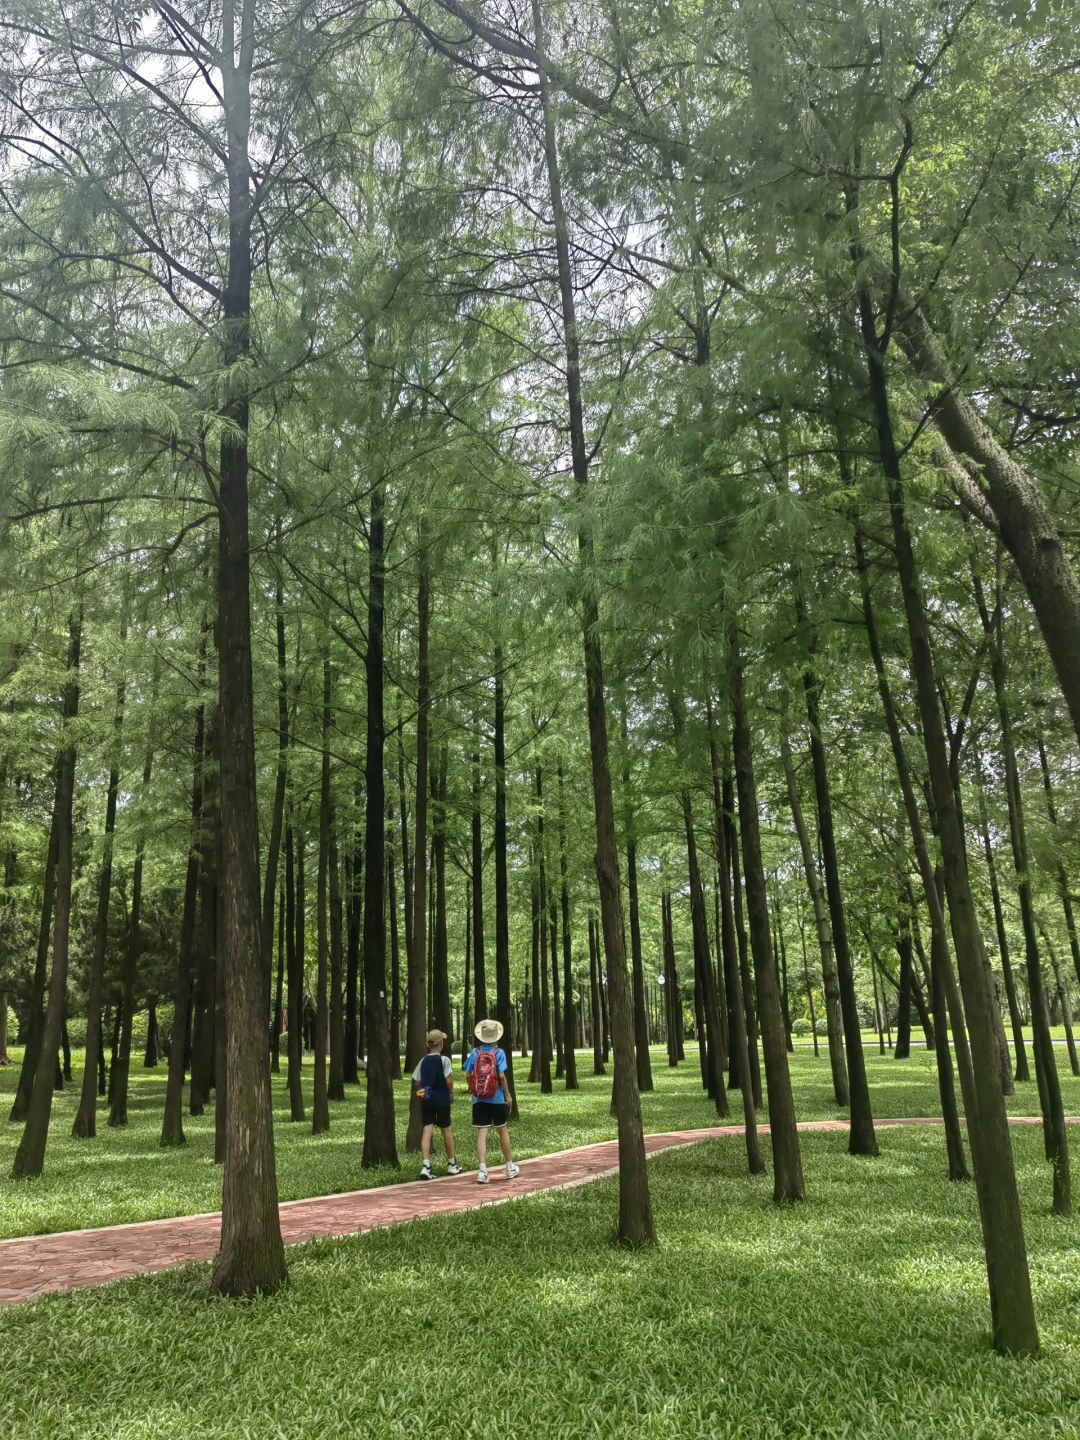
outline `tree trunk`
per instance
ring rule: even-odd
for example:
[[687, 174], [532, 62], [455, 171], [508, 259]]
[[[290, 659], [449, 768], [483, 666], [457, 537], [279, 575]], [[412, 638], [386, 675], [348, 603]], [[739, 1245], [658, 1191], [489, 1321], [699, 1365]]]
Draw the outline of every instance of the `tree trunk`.
[[[970, 1104], [965, 1100], [984, 1233], [995, 1349], [1009, 1353], [1038, 1353], [1038, 1339], [1004, 1098], [1002, 1092], [990, 992], [949, 768], [944, 729], [939, 706], [928, 627], [905, 505], [902, 475], [890, 415], [884, 354], [879, 345], [870, 297], [864, 290], [859, 298], [874, 424], [887, 487], [892, 528], [912, 655], [912, 666], [942, 850], [945, 883], [969, 1034], [974, 1085]], [[962, 1022], [953, 1015], [954, 1035]]]
[[980, 829], [990, 885], [996, 933], [1004, 980], [1015, 1054], [1014, 1079], [1016, 1083], [1029, 1082], [1031, 1078], [1023, 1027], [1004, 918], [994, 850], [990, 835], [985, 793], [985, 784], [977, 749], [974, 753], [976, 769], [976, 787], [979, 806]]
[[757, 796], [748, 719], [746, 711], [737, 621], [732, 620], [728, 626], [733, 723], [733, 739], [746, 883], [747, 906], [762, 1031], [762, 1039], [769, 1100], [770, 1132], [774, 1169], [774, 1202], [781, 1203], [801, 1200], [805, 1194], [782, 1014], [770, 939], [765, 877], [761, 859]]
[[[122, 983], [122, 999], [123, 1017], [118, 1068], [107, 1122], [110, 1128], [122, 1128], [128, 1124], [127, 1109], [133, 1024], [135, 1011], [135, 989], [141, 945], [140, 931], [145, 840], [141, 834], [137, 841], [132, 880], [132, 895]], [[152, 744], [146, 753], [142, 778], [142, 796], [147, 797], [152, 774], [153, 750]], [[152, 689], [154, 697], [151, 701], [151, 731], [153, 735], [153, 714], [159, 678], [155, 672]]]
[[369, 531], [368, 639], [366, 658], [367, 704], [365, 787], [366, 801], [364, 940], [367, 1052], [367, 1089], [362, 1167], [369, 1168], [384, 1164], [398, 1167], [390, 1054], [388, 1006], [386, 1000], [386, 935], [384, 905], [385, 878], [384, 697], [384, 596], [385, 574], [384, 529], [384, 487], [381, 481], [373, 492]]
[[[30, 998], [26, 1043], [14, 1100], [9, 1116], [9, 1123], [23, 1122], [27, 1119], [40, 1056], [44, 1023], [43, 1009], [48, 978], [49, 946], [55, 900], [58, 832], [54, 808], [46, 857], [36, 958]], [[55, 775], [54, 785], [59, 787], [59, 776]]]
[[573, 983], [572, 944], [566, 839], [566, 817], [562, 763], [557, 770], [559, 793], [560, 900], [561, 906], [563, 962], [563, 1038], [565, 1089], [577, 1091], [576, 1046], [577, 1024], [575, 1009]]
[[937, 1068], [950, 1180], [968, 1179], [960, 1121], [956, 1103], [953, 1069], [953, 1054], [949, 1042], [947, 1019], [952, 1017], [956, 1057], [966, 1109], [974, 1105], [974, 1082], [963, 1013], [949, 950], [941, 895], [933, 866], [880, 645], [872, 599], [869, 572], [861, 533], [856, 525], [853, 538], [865, 626], [893, 756], [931, 924], [931, 983]]
[[[105, 954], [107, 950], [114, 840], [119, 782], [119, 771], [126, 681], [122, 678], [117, 684], [113, 726], [113, 752], [107, 796], [101, 867], [98, 878], [94, 943], [88, 979], [86, 1046], [79, 1107], [72, 1128], [73, 1138], [94, 1138], [96, 1134], [96, 1084]], [[120, 630], [121, 646], [126, 639], [126, 607]], [[192, 888], [190, 874], [185, 895], [185, 920], [187, 915], [188, 894]], [[201, 748], [201, 711], [197, 720]]]
[[323, 691], [319, 845], [317, 875], [316, 926], [317, 953], [315, 1002], [316, 1006], [315, 1045], [313, 1072], [312, 1134], [319, 1135], [330, 1130], [327, 1075], [327, 1052], [329, 1039], [328, 986], [329, 955], [328, 908], [328, 874], [331, 796], [330, 791], [330, 756], [329, 749], [332, 715], [331, 673], [329, 659], [323, 658]]
[[906, 909], [901, 909], [896, 944], [899, 961], [898, 982], [898, 1002], [896, 1040], [894, 1051], [894, 1059], [910, 1059], [911, 1014], [913, 969], [913, 950], [910, 917]]
[[[228, 157], [229, 207], [229, 249], [223, 308], [225, 365], [233, 388], [227, 401], [220, 449], [219, 502], [218, 608], [223, 931], [218, 955], [224, 968], [227, 1039], [227, 1117], [222, 1202], [221, 1242], [210, 1283], [210, 1294], [236, 1296], [272, 1291], [285, 1281], [286, 1269], [278, 1214], [268, 1049], [266, 1043], [266, 970], [261, 952], [259, 839], [257, 807], [249, 581], [248, 458], [247, 454], [251, 268], [251, 174], [249, 162], [250, 84], [256, 29], [254, 0], [243, 0], [238, 52], [229, 37], [222, 64], [222, 89]], [[235, 19], [231, 2], [223, 13], [230, 32]]]
[[1080, 734], [1080, 581], [1062, 543], [1058, 527], [1036, 479], [1003, 446], [982, 419], [970, 398], [952, 386], [944, 355], [920, 308], [903, 299], [900, 304], [901, 324], [897, 339], [919, 373], [931, 380], [936, 388], [933, 412], [936, 423], [953, 453], [966, 456], [977, 465], [984, 493], [999, 524], [1001, 539], [1014, 559], [1034, 609], [1078, 738]]
[[337, 832], [336, 809], [331, 798], [329, 822], [328, 866], [329, 870], [330, 972], [330, 1063], [328, 1097], [332, 1101], [345, 1101], [345, 1088], [343, 982], [343, 924]]
[[279, 886], [277, 934], [277, 968], [271, 1026], [271, 1074], [280, 1074], [280, 1041], [284, 1004], [285, 962], [285, 906], [284, 885]]
[[[619, 1239], [626, 1245], [651, 1243], [654, 1237], [634, 1048], [632, 1003], [626, 965], [620, 879], [611, 780], [598, 597], [591, 535], [582, 524], [578, 537], [587, 709], [597, 842], [595, 861], [600, 894], [602, 932], [611, 1003], [615, 1061], [614, 1097], [618, 1108], [619, 1171]], [[573, 475], [579, 495], [585, 495], [589, 463], [586, 445], [576, 315], [566, 215], [563, 208], [554, 118], [545, 71], [541, 70], [538, 83], [544, 127], [544, 147], [556, 241], [557, 263], [567, 367], [567, 398]], [[533, 0], [533, 20], [537, 51], [544, 54], [539, 0]]]
[[[386, 853], [387, 907], [389, 916], [391, 961], [390, 1055], [392, 1080], [396, 1081], [402, 1078], [400, 1043], [401, 981], [398, 908], [396, 885], [396, 860], [393, 821], [393, 805], [388, 797], [386, 812]], [[354, 1056], [352, 1064], [355, 1072], [356, 1064]]]
[[[493, 739], [495, 778], [495, 814], [494, 847], [496, 894], [496, 1018], [504, 1026], [503, 1047], [507, 1060], [506, 1078], [511, 1094], [511, 1119], [518, 1117], [517, 1097], [513, 1074], [513, 1006], [511, 992], [509, 941], [505, 736], [505, 701], [503, 681], [503, 652], [500, 644], [496, 644], [494, 655], [494, 728]], [[496, 569], [495, 596], [498, 600], [498, 574]]]
[[[852, 961], [848, 944], [845, 912], [839, 874], [825, 746], [820, 724], [820, 685], [815, 664], [816, 634], [811, 634], [808, 659], [803, 675], [814, 782], [818, 813], [818, 827], [840, 996], [846, 1051], [850, 1112], [849, 1154], [875, 1156], [878, 1152], [863, 1051]], [[800, 625], [806, 625], [806, 613], [800, 594], [796, 591], [796, 618]]]
[[148, 1003], [147, 1036], [144, 1057], [144, 1068], [156, 1068], [158, 1061], [159, 1039], [159, 1031], [156, 1007], [156, 1000], [155, 996], [149, 996]]
[[471, 903], [472, 909], [471, 928], [474, 983], [473, 1014], [475, 1021], [488, 1017], [488, 1003], [484, 930], [483, 887], [483, 841], [482, 837], [479, 714], [477, 714], [474, 732], [474, 751], [472, 760], [471, 865]]
[[[297, 887], [294, 860], [297, 847], [291, 809], [285, 837], [286, 869], [286, 959], [288, 1004], [287, 1055], [287, 1074], [291, 1122], [302, 1122], [305, 1118], [302, 1082], [303, 1034], [302, 1027], [304, 981], [302, 936], [303, 916], [298, 914], [298, 899], [302, 899], [302, 887]], [[302, 859], [302, 839], [299, 851]]]
[[546, 876], [544, 820], [542, 782], [542, 768], [538, 763], [535, 773], [537, 812], [537, 855], [538, 879], [536, 924], [539, 932], [540, 1005], [539, 1009], [540, 1077], [541, 1094], [551, 1093], [553, 1088], [551, 1067], [552, 1051], [552, 1034], [550, 998], [547, 919], [548, 903]]
[[[345, 1029], [345, 1079], [347, 1084], [359, 1084], [358, 1058], [360, 1051], [361, 1008], [359, 1002], [360, 966], [360, 948], [362, 917], [362, 846], [358, 824], [354, 826], [352, 858], [346, 856], [347, 908], [347, 943]], [[357, 810], [360, 803], [357, 796]]]
[[1039, 929], [1051, 961], [1054, 978], [1056, 995], [1061, 1015], [1061, 1022], [1065, 1031], [1066, 1044], [1073, 1076], [1080, 1076], [1080, 1062], [1078, 1058], [1072, 1023], [1072, 1010], [1067, 988], [1063, 983], [1061, 971], [1056, 951], [1045, 928], [1040, 920]]
[[739, 969], [746, 1025], [752, 1087], [752, 1096], [755, 1109], [762, 1109], [762, 1091], [758, 1044], [757, 1010], [749, 964], [748, 945], [743, 913], [743, 891], [740, 873], [739, 842], [736, 826], [734, 789], [735, 783], [729, 755], [726, 760], [722, 791], [722, 802], [728, 855], [731, 863], [733, 905], [739, 960]]
[[278, 888], [279, 859], [284, 819], [288, 766], [289, 720], [288, 714], [287, 659], [283, 591], [279, 575], [276, 587], [276, 623], [278, 686], [279, 750], [263, 895], [261, 919], [261, 943], [265, 982], [265, 1013], [269, 1013], [273, 954], [274, 924], [274, 906]]
[[[411, 941], [407, 964], [408, 983], [405, 1067], [410, 1076], [425, 1054], [427, 1025], [427, 988], [426, 965], [427, 935], [427, 884], [428, 738], [430, 699], [429, 639], [430, 627], [430, 592], [429, 555], [425, 532], [422, 528], [418, 560], [419, 571], [417, 608], [418, 622], [418, 687], [416, 733], [416, 794], [413, 824], [413, 865]], [[423, 1128], [416, 1084], [410, 1080], [410, 1108], [405, 1149], [411, 1153], [419, 1152]]]
[[[1068, 881], [1063, 861], [1059, 852], [1057, 857], [1056, 868], [1058, 886], [1070, 947], [1078, 984], [1080, 984], [1080, 939], [1077, 932]], [[1037, 731], [1038, 748], [1049, 820], [1056, 835], [1058, 823], [1052, 783], [1041, 723]]]
[[54, 1079], [66, 1000], [72, 887], [73, 812], [76, 755], [73, 723], [79, 712], [79, 677], [82, 619], [81, 608], [70, 616], [66, 676], [61, 712], [64, 747], [57, 760], [53, 823], [56, 840], [55, 879], [55, 917], [52, 935], [52, 966], [49, 979], [48, 998], [24, 1130], [14, 1159], [13, 1172], [14, 1179], [39, 1177], [43, 1172], [50, 1122]]
[[593, 1076], [602, 1076], [606, 1074], [603, 1050], [603, 1029], [601, 1020], [600, 996], [598, 971], [595, 918], [589, 915], [589, 944], [591, 996], [590, 1023], [594, 1061]]
[[632, 973], [636, 1064], [639, 1091], [652, 1092], [653, 1086], [649, 1045], [649, 1026], [645, 997], [644, 971], [639, 906], [635, 818], [631, 780], [627, 707], [625, 687], [622, 692], [620, 709], [623, 762], [624, 821], [626, 837], [627, 875], [631, 943]]
[[446, 874], [446, 814], [448, 745], [444, 739], [440, 748], [440, 757], [437, 777], [432, 777], [434, 874], [435, 879], [433, 953], [433, 982], [432, 1007], [436, 1024], [448, 1037], [448, 1050], [453, 1041], [453, 1017], [450, 1000], [448, 965], [448, 940]]
[[817, 868], [817, 862], [802, 808], [787, 731], [785, 723], [781, 728], [780, 745], [790, 808], [799, 841], [805, 875], [813, 909], [821, 962], [829, 1054], [835, 1103], [845, 1108], [848, 1103], [847, 1073], [843, 1049], [843, 1036], [839, 984], [836, 974], [831, 923]]

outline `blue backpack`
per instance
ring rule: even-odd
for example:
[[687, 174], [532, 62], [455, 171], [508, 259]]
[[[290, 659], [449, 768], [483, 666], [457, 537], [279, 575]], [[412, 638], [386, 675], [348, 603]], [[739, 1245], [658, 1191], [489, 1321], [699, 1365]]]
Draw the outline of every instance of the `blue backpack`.
[[437, 1053], [427, 1055], [422, 1059], [420, 1067], [420, 1085], [426, 1092], [423, 1103], [429, 1106], [442, 1107], [451, 1103], [443, 1067], [443, 1056]]

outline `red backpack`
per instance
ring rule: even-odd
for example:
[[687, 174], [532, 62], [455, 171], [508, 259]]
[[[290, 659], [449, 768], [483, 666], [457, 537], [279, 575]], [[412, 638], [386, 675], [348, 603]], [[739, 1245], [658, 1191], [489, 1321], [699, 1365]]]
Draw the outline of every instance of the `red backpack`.
[[498, 1092], [500, 1087], [496, 1051], [487, 1051], [481, 1048], [477, 1053], [473, 1068], [468, 1077], [469, 1090], [477, 1099], [491, 1101]]

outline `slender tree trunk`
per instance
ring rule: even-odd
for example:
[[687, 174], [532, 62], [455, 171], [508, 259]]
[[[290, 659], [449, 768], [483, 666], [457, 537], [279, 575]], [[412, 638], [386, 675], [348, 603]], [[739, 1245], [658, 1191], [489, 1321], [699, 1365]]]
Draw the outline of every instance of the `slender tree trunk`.
[[[984, 1233], [995, 1349], [1009, 1353], [1037, 1353], [1038, 1339], [999, 1063], [989, 987], [948, 762], [945, 734], [938, 701], [928, 627], [905, 505], [903, 481], [890, 415], [884, 354], [878, 341], [871, 299], [864, 289], [859, 298], [871, 402], [882, 467], [887, 485], [893, 535], [912, 652], [912, 664], [935, 809], [942, 842], [945, 881], [971, 1047], [973, 1094], [965, 1099]], [[954, 1017], [954, 1036], [961, 1026]]]
[[330, 1040], [330, 1063], [328, 1097], [331, 1101], [345, 1101], [345, 1047], [343, 993], [343, 923], [337, 831], [336, 809], [331, 797], [329, 823], [328, 866], [330, 941], [330, 1005], [329, 1010]]
[[[266, 969], [262, 958], [249, 580], [248, 457], [247, 453], [251, 269], [251, 174], [248, 155], [250, 84], [256, 35], [255, 0], [242, 0], [239, 36], [228, 33], [221, 66], [229, 190], [229, 256], [223, 302], [224, 358], [233, 389], [227, 401], [220, 450], [218, 592], [219, 667], [223, 933], [219, 953], [224, 970], [227, 1019], [227, 1114], [222, 1203], [221, 1241], [210, 1284], [211, 1294], [235, 1296], [274, 1291], [287, 1277], [278, 1213], [268, 1049], [266, 1043]], [[231, 0], [223, 13], [226, 31], [233, 32], [236, 18]]]
[[202, 822], [205, 706], [200, 703], [195, 715], [194, 762], [191, 813], [191, 831], [188, 854], [185, 893], [174, 994], [173, 1038], [170, 1046], [167, 1086], [160, 1144], [163, 1148], [186, 1144], [182, 1118], [183, 1089], [185, 1072], [185, 1040], [186, 1018], [192, 997], [192, 966], [197, 914], [200, 846], [199, 833]]
[[781, 997], [787, 1051], [793, 1052], [786, 950], [781, 904], [779, 895], [775, 895], [773, 905], [775, 940], [774, 949], [779, 958]]
[[561, 906], [563, 962], [563, 1038], [565, 1089], [573, 1090], [579, 1089], [576, 1065], [576, 1048], [577, 1022], [575, 1011], [573, 983], [572, 945], [566, 836], [566, 817], [563, 772], [561, 762], [557, 771], [559, 795], [560, 902]]
[[[296, 883], [294, 856], [298, 847], [290, 811], [290, 818], [285, 837], [286, 861], [286, 954], [288, 1002], [287, 1063], [291, 1122], [303, 1122], [305, 1115], [302, 1085], [304, 972], [303, 967], [303, 886]], [[301, 866], [303, 842], [301, 838], [299, 847]]]
[[1072, 1023], [1072, 1010], [1067, 988], [1063, 983], [1061, 971], [1056, 951], [1048, 934], [1040, 919], [1039, 930], [1050, 958], [1054, 977], [1056, 995], [1061, 1015], [1061, 1022], [1065, 1031], [1066, 1044], [1070, 1062], [1071, 1071], [1074, 1076], [1080, 1076], [1080, 1062], [1078, 1058]]
[[[513, 1074], [513, 1008], [511, 992], [509, 941], [505, 735], [505, 700], [503, 680], [503, 653], [501, 645], [497, 643], [494, 654], [494, 725], [493, 740], [495, 779], [495, 819], [494, 844], [496, 899], [496, 1018], [504, 1027], [503, 1048], [507, 1058], [506, 1078], [511, 1092], [511, 1118], [516, 1119], [519, 1113]], [[496, 566], [496, 600], [498, 596], [498, 575]]]
[[[98, 878], [96, 918], [93, 949], [88, 979], [86, 1046], [79, 1107], [72, 1128], [73, 1138], [94, 1138], [96, 1134], [96, 1084], [105, 954], [107, 950], [114, 840], [119, 782], [119, 769], [126, 681], [122, 678], [117, 685], [114, 715], [113, 752], [107, 796], [101, 867]], [[125, 612], [120, 629], [121, 645], [126, 639], [126, 596]], [[185, 920], [191, 883], [190, 874], [185, 895]], [[198, 723], [201, 749], [201, 706]]]
[[839, 986], [834, 960], [832, 927], [817, 868], [817, 863], [801, 804], [786, 725], [782, 725], [780, 743], [789, 803], [800, 846], [804, 871], [814, 913], [821, 963], [829, 1053], [835, 1103], [846, 1108], [849, 1096], [843, 1046], [843, 1036]]
[[471, 922], [474, 992], [473, 1014], [475, 1021], [488, 1017], [488, 1002], [484, 929], [483, 888], [483, 845], [482, 830], [479, 715], [477, 713], [474, 731], [474, 750], [472, 761], [471, 863], [471, 895], [472, 917]]
[[[578, 540], [588, 725], [597, 841], [595, 861], [600, 894], [603, 941], [610, 994], [616, 1070], [613, 1092], [618, 1109], [619, 1168], [619, 1239], [627, 1246], [653, 1242], [654, 1234], [634, 1048], [632, 1001], [627, 973], [619, 870], [610, 767], [599, 609], [591, 535], [582, 524]], [[554, 225], [567, 369], [567, 396], [573, 475], [579, 495], [584, 495], [588, 481], [589, 460], [586, 444], [576, 314], [566, 215], [563, 208], [554, 116], [545, 72], [541, 68], [538, 83], [544, 127], [544, 147]], [[533, 21], [537, 51], [545, 54], [539, 0], [533, 0]]]
[[261, 941], [266, 991], [266, 1010], [269, 1010], [273, 954], [273, 924], [275, 899], [278, 889], [279, 859], [284, 819], [288, 766], [289, 720], [288, 712], [287, 660], [283, 589], [279, 575], [276, 587], [276, 628], [278, 677], [279, 750], [263, 894], [261, 918]]
[[386, 811], [386, 844], [387, 907], [389, 916], [391, 959], [391, 998], [390, 1021], [391, 1072], [394, 1081], [402, 1078], [400, 1043], [401, 981], [398, 907], [396, 887], [396, 862], [392, 802], [388, 799]]
[[279, 886], [278, 905], [277, 942], [277, 967], [272, 1017], [271, 1054], [271, 1074], [280, 1074], [280, 1041], [284, 1003], [285, 963], [285, 908], [284, 885]]
[[[410, 1076], [425, 1054], [427, 1023], [427, 987], [426, 964], [427, 936], [427, 885], [428, 741], [430, 702], [429, 636], [430, 630], [430, 572], [426, 532], [422, 531], [418, 558], [419, 570], [417, 607], [418, 623], [418, 686], [416, 736], [416, 793], [413, 823], [414, 871], [412, 889], [413, 912], [411, 926], [411, 947], [408, 954], [408, 987], [405, 1067]], [[410, 1153], [419, 1152], [423, 1128], [416, 1084], [410, 1080], [410, 1109], [405, 1148]]]
[[620, 711], [623, 764], [622, 779], [623, 783], [624, 823], [626, 835], [627, 877], [630, 922], [636, 1066], [639, 1091], [648, 1092], [653, 1090], [649, 1041], [649, 1026], [645, 997], [644, 969], [640, 923], [635, 818], [631, 777], [626, 694], [623, 686]]
[[603, 1050], [603, 1031], [601, 1016], [595, 920], [591, 914], [589, 920], [589, 943], [591, 996], [590, 1023], [594, 1063], [593, 1076], [602, 1076], [606, 1074]]
[[731, 864], [733, 905], [739, 960], [739, 968], [747, 1033], [754, 1107], [759, 1110], [762, 1106], [761, 1072], [758, 1051], [758, 1034], [757, 1011], [749, 963], [748, 944], [743, 912], [743, 891], [740, 873], [739, 842], [736, 826], [733, 770], [729, 755], [725, 763], [722, 792], [722, 800], [728, 854]]
[[381, 481], [373, 492], [369, 531], [368, 638], [366, 659], [367, 717], [365, 784], [366, 802], [364, 941], [367, 1048], [367, 1091], [362, 1166], [398, 1165], [386, 995], [386, 934], [384, 904], [385, 879], [384, 696], [384, 651], [383, 644], [385, 565], [384, 538], [384, 488]]
[[347, 1084], [359, 1084], [360, 1022], [362, 1011], [359, 1001], [360, 968], [360, 947], [362, 916], [362, 847], [358, 825], [354, 824], [352, 856], [346, 856], [347, 917], [345, 1035], [345, 1079]]
[[800, 905], [798, 916], [803, 963], [804, 979], [812, 1034], [813, 1046], [815, 1058], [819, 1057], [819, 1046], [814, 989], [811, 978], [806, 942], [805, 927], [802, 910]]
[[56, 842], [55, 879], [55, 918], [52, 935], [52, 966], [49, 980], [48, 999], [24, 1130], [14, 1159], [13, 1174], [15, 1179], [36, 1177], [42, 1175], [49, 1131], [54, 1081], [67, 988], [72, 882], [73, 810], [76, 757], [73, 723], [79, 712], [79, 677], [82, 619], [81, 609], [70, 616], [66, 676], [61, 712], [64, 747], [57, 760], [53, 820]]
[[747, 891], [747, 905], [762, 1030], [762, 1038], [769, 1099], [770, 1132], [774, 1171], [774, 1202], [783, 1203], [801, 1200], [805, 1193], [780, 1000], [771, 948], [765, 878], [761, 859], [757, 797], [749, 726], [745, 703], [737, 621], [731, 621], [728, 628], [735, 764]]
[[[48, 978], [49, 946], [55, 900], [57, 859], [58, 827], [54, 808], [46, 857], [35, 967], [31, 989], [26, 1043], [14, 1100], [9, 1116], [9, 1123], [23, 1122], [27, 1119], [40, 1056], [45, 1016], [43, 1012]], [[54, 775], [54, 787], [59, 785], [59, 777]]]
[[[1059, 852], [1056, 863], [1056, 871], [1058, 886], [1077, 981], [1080, 985], [1080, 946], [1066, 871]], [[1050, 771], [1041, 723], [1037, 731], [1037, 736], [1042, 776], [1049, 820], [1056, 835], [1058, 826], [1057, 814]]]
[[912, 1002], [913, 954], [910, 917], [906, 909], [901, 909], [896, 940], [896, 947], [899, 960], [897, 1029], [894, 1059], [910, 1059], [911, 1006]]
[[[137, 842], [132, 881], [132, 895], [122, 983], [122, 999], [123, 1017], [118, 1069], [107, 1123], [110, 1128], [122, 1128], [128, 1124], [127, 1110], [133, 1025], [135, 1010], [135, 991], [141, 942], [140, 935], [145, 841], [141, 834]], [[142, 796], [147, 797], [152, 774], [154, 752], [151, 744], [146, 753], [142, 778]], [[155, 672], [153, 683], [153, 697], [151, 701], [151, 733], [159, 678]]]
[[319, 1135], [330, 1129], [327, 1076], [327, 1052], [329, 1039], [328, 986], [329, 960], [328, 903], [328, 870], [330, 815], [330, 769], [329, 736], [332, 723], [331, 702], [331, 678], [329, 660], [323, 659], [323, 694], [319, 842], [316, 890], [316, 944], [315, 1033], [313, 1075], [312, 1134]]
[[976, 777], [976, 788], [979, 805], [980, 829], [990, 885], [996, 933], [1004, 980], [1015, 1054], [1014, 1079], [1016, 1083], [1029, 1082], [1031, 1077], [1022, 1022], [1005, 923], [994, 850], [990, 835], [982, 768], [977, 749], [975, 753]]
[[537, 812], [537, 855], [538, 879], [536, 923], [539, 933], [540, 1006], [539, 1015], [540, 1087], [543, 1094], [551, 1093], [553, 1088], [551, 1066], [552, 1040], [549, 976], [547, 917], [548, 903], [546, 877], [544, 820], [542, 781], [542, 768], [538, 763], [535, 773]]
[[[816, 645], [816, 630], [811, 636], [808, 661], [803, 672], [811, 755], [818, 814], [818, 827], [840, 996], [846, 1051], [850, 1113], [849, 1154], [875, 1156], [878, 1152], [863, 1051], [852, 960], [849, 949], [832, 814], [832, 806], [824, 740], [820, 723], [820, 685], [814, 661]], [[796, 590], [796, 617], [801, 626], [806, 624], [805, 606]]]
[[941, 894], [930, 855], [925, 832], [878, 637], [867, 562], [861, 533], [856, 525], [854, 536], [856, 566], [859, 574], [864, 621], [893, 756], [931, 924], [931, 985], [939, 1092], [941, 1100], [950, 1180], [969, 1178], [955, 1093], [952, 1049], [949, 1044], [948, 1019], [952, 1019], [957, 1066], [966, 1109], [974, 1105], [974, 1080], [962, 1007], [952, 965]]
[[434, 896], [433, 971], [432, 1007], [436, 1025], [448, 1036], [448, 1049], [453, 1040], [453, 1017], [450, 1001], [448, 963], [448, 941], [446, 875], [446, 814], [448, 747], [445, 739], [441, 746], [437, 779], [433, 775], [434, 827], [433, 844], [435, 892]]

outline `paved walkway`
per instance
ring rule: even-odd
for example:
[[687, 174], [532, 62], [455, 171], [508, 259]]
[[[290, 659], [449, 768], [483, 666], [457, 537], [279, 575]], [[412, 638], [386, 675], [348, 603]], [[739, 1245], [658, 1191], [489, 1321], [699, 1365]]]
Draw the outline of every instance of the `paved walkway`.
[[[492, 1169], [489, 1187], [478, 1186], [475, 1171], [430, 1182], [416, 1181], [335, 1195], [281, 1203], [279, 1212], [285, 1244], [354, 1234], [422, 1218], [474, 1209], [530, 1194], [575, 1186], [618, 1172], [617, 1141], [608, 1141], [523, 1161], [518, 1178], [507, 1183], [501, 1165]], [[70, 1290], [214, 1257], [219, 1244], [220, 1213], [201, 1215], [0, 1241], [0, 1305], [15, 1304], [47, 1293]], [[650, 1155], [720, 1137], [742, 1137], [742, 1126], [731, 1125], [688, 1131], [646, 1135], [646, 1151]], [[941, 1124], [940, 1118], [877, 1119], [878, 1128]], [[846, 1121], [801, 1122], [802, 1132], [847, 1131]], [[1037, 1117], [1011, 1117], [1011, 1124], [1042, 1124]], [[758, 1128], [767, 1134], [767, 1123]]]

